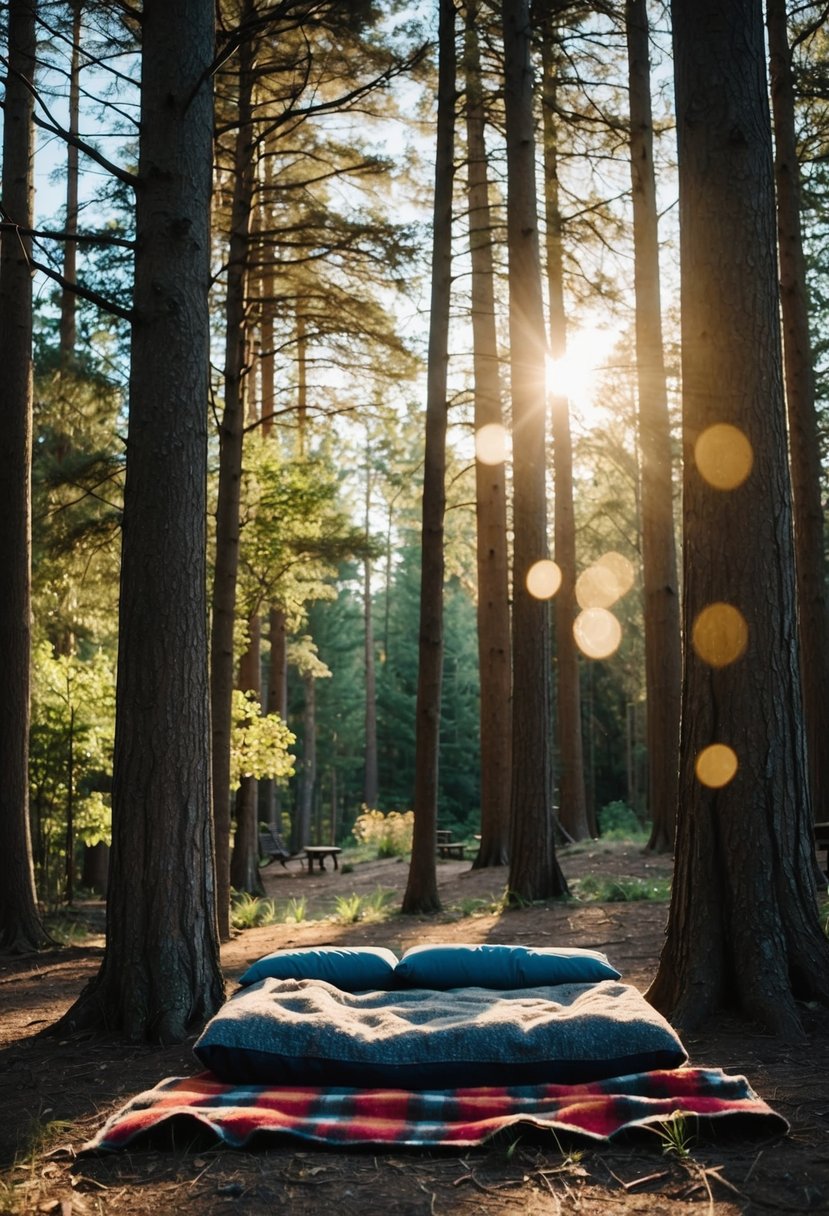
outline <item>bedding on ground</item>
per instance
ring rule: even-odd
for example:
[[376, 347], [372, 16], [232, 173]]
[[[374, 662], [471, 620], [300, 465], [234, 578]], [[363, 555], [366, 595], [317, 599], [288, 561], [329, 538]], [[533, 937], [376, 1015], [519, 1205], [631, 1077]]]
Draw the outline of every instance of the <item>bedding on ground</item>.
[[602, 1139], [683, 1113], [707, 1120], [739, 1116], [753, 1126], [780, 1132], [786, 1123], [752, 1091], [744, 1077], [687, 1066], [687, 1052], [672, 1026], [598, 952], [503, 946], [456, 945], [414, 948], [399, 960], [388, 950], [324, 948], [276, 952], [252, 964], [241, 977], [242, 986], [207, 1025], [193, 1050], [207, 1072], [192, 1078], [169, 1078], [116, 1113], [86, 1147], [90, 1150], [118, 1148], [158, 1126], [185, 1121], [230, 1146], [242, 1147], [259, 1135], [288, 1135], [327, 1144], [473, 1145], [518, 1121]]

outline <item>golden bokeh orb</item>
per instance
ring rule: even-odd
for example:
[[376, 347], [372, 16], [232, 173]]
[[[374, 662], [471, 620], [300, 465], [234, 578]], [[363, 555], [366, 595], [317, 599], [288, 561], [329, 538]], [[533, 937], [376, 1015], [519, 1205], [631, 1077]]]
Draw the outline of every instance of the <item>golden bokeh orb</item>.
[[584, 610], [595, 608], [609, 608], [619, 597], [617, 578], [611, 569], [599, 563], [595, 563], [582, 572], [578, 577], [576, 582], [575, 593], [578, 604]]
[[633, 586], [635, 574], [633, 563], [623, 555], [616, 551], [609, 551], [599, 558], [596, 564], [611, 571], [616, 581], [617, 593], [617, 598], [624, 596]]
[[724, 744], [716, 743], [704, 748], [697, 756], [695, 764], [696, 775], [701, 784], [709, 788], [718, 789], [727, 785], [736, 775], [739, 765], [738, 757], [732, 748]]
[[748, 624], [739, 609], [729, 603], [715, 602], [705, 607], [697, 616], [692, 629], [692, 645], [699, 658], [714, 668], [720, 668], [733, 663], [743, 655], [748, 643]]
[[491, 423], [480, 427], [475, 434], [475, 445], [476, 457], [482, 464], [491, 465], [503, 464], [507, 459], [509, 448], [508, 435], [506, 430], [501, 424]]
[[526, 577], [526, 586], [530, 595], [538, 599], [548, 599], [554, 596], [561, 584], [562, 576], [560, 568], [553, 560], [543, 559], [534, 563], [530, 568]]
[[722, 490], [731, 490], [736, 488], [748, 478], [753, 466], [753, 449], [750, 441], [744, 432], [731, 424], [719, 423], [706, 428], [698, 437], [694, 451], [696, 465], [700, 474], [712, 487]]
[[601, 659], [609, 657], [617, 650], [621, 642], [622, 634], [621, 625], [615, 616], [604, 607], [590, 607], [580, 612], [573, 625], [573, 633], [577, 645], [585, 656], [592, 659]]

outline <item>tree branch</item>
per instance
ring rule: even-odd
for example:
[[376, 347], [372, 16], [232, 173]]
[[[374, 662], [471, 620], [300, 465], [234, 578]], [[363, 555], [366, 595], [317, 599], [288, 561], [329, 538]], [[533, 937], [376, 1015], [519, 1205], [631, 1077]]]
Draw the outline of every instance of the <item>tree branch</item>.
[[134, 320], [134, 312], [124, 308], [113, 301], [86, 287], [81, 284], [68, 281], [62, 274], [45, 264], [36, 261], [32, 259], [30, 263], [31, 268], [44, 274], [58, 284], [63, 290], [67, 290], [92, 303], [101, 309], [132, 324]]

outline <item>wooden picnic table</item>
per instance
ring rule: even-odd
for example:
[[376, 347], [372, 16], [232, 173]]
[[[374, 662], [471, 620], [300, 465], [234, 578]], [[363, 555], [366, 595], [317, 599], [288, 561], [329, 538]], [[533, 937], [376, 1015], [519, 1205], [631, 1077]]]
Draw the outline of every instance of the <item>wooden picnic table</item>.
[[306, 846], [304, 850], [304, 855], [308, 862], [308, 872], [313, 871], [315, 859], [318, 862], [320, 870], [325, 871], [325, 858], [330, 856], [333, 860], [335, 870], [338, 870], [338, 857], [342, 848], [335, 846]]

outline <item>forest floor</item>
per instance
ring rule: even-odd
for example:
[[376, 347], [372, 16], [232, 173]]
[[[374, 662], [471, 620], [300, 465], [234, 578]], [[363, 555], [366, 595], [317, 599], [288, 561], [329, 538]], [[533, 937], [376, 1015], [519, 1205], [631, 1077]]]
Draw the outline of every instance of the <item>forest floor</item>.
[[[751, 1026], [725, 1018], [684, 1039], [693, 1063], [745, 1074], [756, 1091], [790, 1122], [790, 1134], [748, 1139], [690, 1137], [687, 1156], [666, 1153], [659, 1137], [643, 1133], [622, 1143], [590, 1147], [516, 1130], [482, 1149], [434, 1152], [407, 1150], [332, 1151], [284, 1141], [258, 1151], [178, 1151], [145, 1144], [111, 1155], [78, 1155], [78, 1149], [123, 1102], [167, 1076], [198, 1072], [190, 1044], [164, 1048], [98, 1040], [48, 1037], [41, 1034], [66, 1010], [98, 967], [103, 949], [101, 904], [77, 910], [92, 934], [84, 944], [0, 962], [0, 1216], [43, 1213], [65, 1216], [207, 1216], [337, 1212], [339, 1216], [498, 1216], [570, 1213], [660, 1216], [700, 1212], [721, 1216], [829, 1212], [829, 1019], [825, 1011], [803, 1008], [808, 1042], [795, 1044], [761, 1034]], [[406, 864], [387, 858], [307, 875], [296, 861], [264, 870], [268, 893], [278, 907], [304, 907], [304, 920], [238, 931], [221, 952], [229, 989], [247, 963], [277, 947], [342, 943], [386, 945], [398, 952], [422, 941], [505, 942], [592, 947], [605, 951], [627, 980], [644, 990], [657, 969], [668, 903], [571, 901], [504, 911], [500, 903], [507, 874], [500, 870], [472, 871], [468, 862], [439, 862], [437, 875], [444, 911], [435, 918], [404, 917], [397, 912], [408, 872]], [[595, 843], [562, 850], [559, 858], [569, 882], [592, 875], [667, 881], [671, 859], [643, 855], [640, 845]], [[389, 895], [384, 919], [370, 919], [385, 890]], [[363, 919], [343, 924], [345, 908], [363, 912]]]

